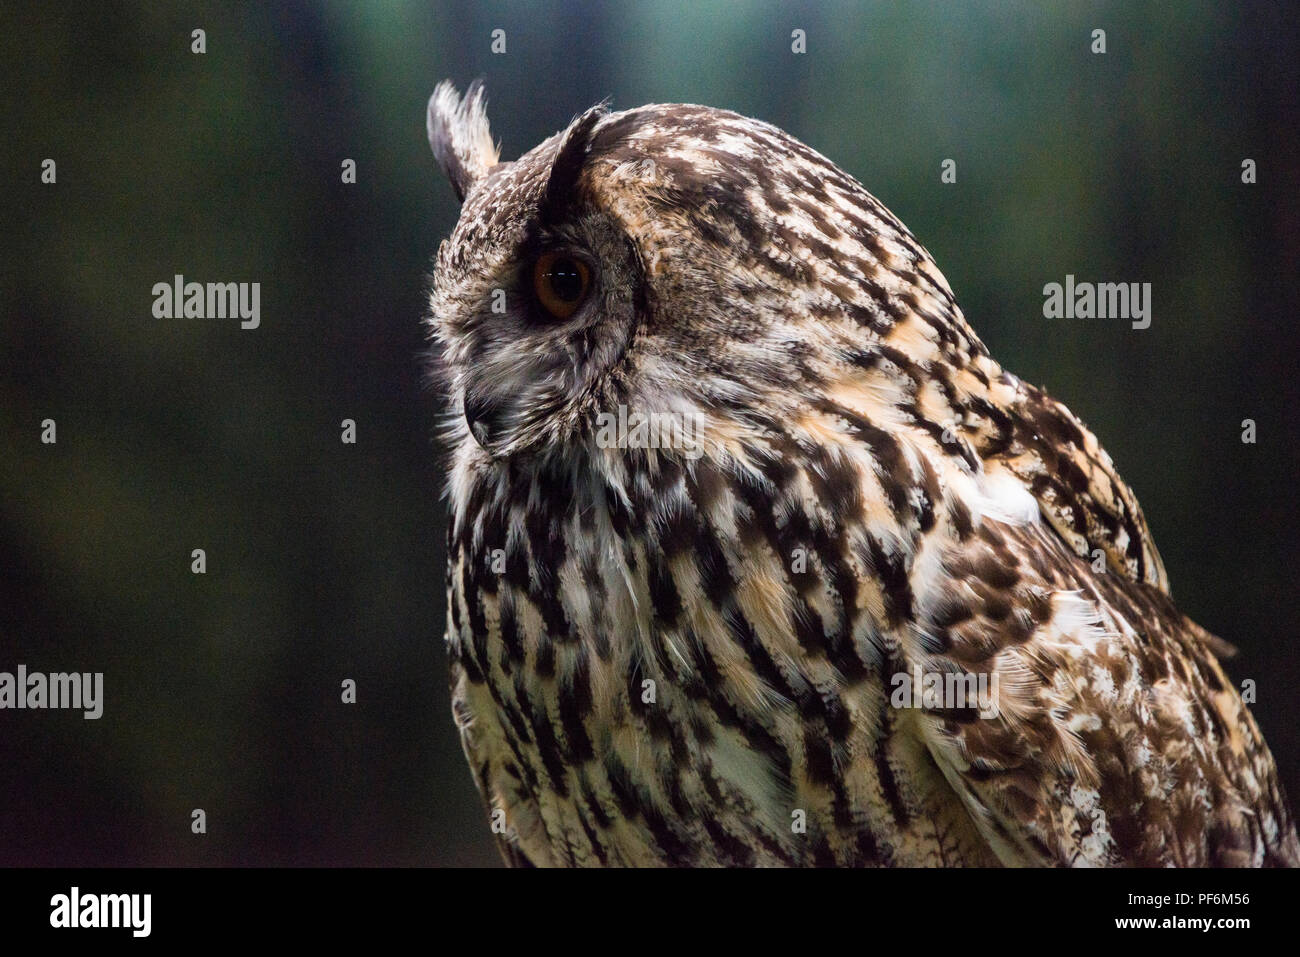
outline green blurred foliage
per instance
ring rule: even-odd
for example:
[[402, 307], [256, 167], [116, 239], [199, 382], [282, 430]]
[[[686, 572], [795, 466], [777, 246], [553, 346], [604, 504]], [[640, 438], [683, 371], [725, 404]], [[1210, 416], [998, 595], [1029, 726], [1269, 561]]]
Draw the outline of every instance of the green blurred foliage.
[[[0, 608], [0, 668], [106, 671], [106, 716], [95, 723], [70, 714], [0, 714], [0, 863], [483, 864], [497, 860], [448, 713], [442, 646], [443, 466], [434, 437], [439, 405], [424, 383], [422, 319], [430, 258], [458, 215], [425, 145], [424, 103], [437, 80], [486, 78], [494, 132], [512, 158], [606, 95], [616, 109], [657, 101], [699, 102], [775, 122], [843, 166], [882, 199], [936, 256], [972, 323], [1007, 369], [1048, 388], [1093, 427], [1141, 498], [1185, 612], [1243, 649], [1231, 672], [1259, 682], [1258, 713], [1292, 793], [1300, 793], [1300, 738], [1295, 729], [1297, 564], [1295, 332], [1297, 211], [1296, 50], [1293, 16], [1275, 6], [986, 3], [519, 3], [128, 4], [15, 8], [0, 11], [6, 256], [0, 258]], [[1082, 280], [1152, 282], [1156, 315], [1148, 331], [1115, 321], [1043, 319], [1041, 287], [1070, 273]], [[262, 325], [152, 318], [152, 284], [173, 277], [262, 283]], [[208, 811], [209, 835], [188, 833], [193, 807]], [[37, 441], [43, 418], [58, 420], [58, 445]], [[43, 157], [58, 161], [57, 186], [38, 182]], [[339, 443], [339, 421], [358, 421], [358, 445]], [[340, 680], [358, 681], [357, 705], [339, 704]], [[1259, 422], [1259, 444], [1240, 443], [1241, 419]], [[1259, 162], [1259, 184], [1240, 183], [1242, 158]], [[206, 548], [209, 574], [191, 575], [189, 554]], [[791, 29], [807, 30], [808, 54], [790, 53]], [[357, 185], [339, 182], [344, 157], [357, 160]], [[957, 184], [939, 184], [943, 159], [957, 160]], [[189, 52], [193, 28], [207, 30], [207, 54]], [[1089, 52], [1093, 28], [1107, 30], [1107, 54]], [[507, 54], [490, 53], [492, 29], [506, 29]]]

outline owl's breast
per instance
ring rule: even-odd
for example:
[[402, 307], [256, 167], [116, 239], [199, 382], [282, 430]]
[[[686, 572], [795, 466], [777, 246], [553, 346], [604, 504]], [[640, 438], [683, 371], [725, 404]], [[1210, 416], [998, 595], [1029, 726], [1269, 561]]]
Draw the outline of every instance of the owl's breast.
[[886, 558], [857, 555], [815, 498], [798, 491], [809, 478], [788, 479], [791, 495], [761, 499], [709, 462], [677, 463], [660, 458], [625, 482], [570, 481], [560, 493], [551, 476], [543, 490], [505, 478], [468, 496], [449, 536], [449, 647], [456, 712], [466, 750], [505, 845], [538, 864], [838, 864], [994, 862], [960, 808], [946, 797], [947, 785], [907, 724], [913, 717], [890, 706], [889, 675], [899, 670], [898, 649], [883, 638], [887, 586], [865, 594], [860, 562]]
[[[779, 750], [753, 708], [736, 713], [727, 727], [707, 701], [732, 661], [703, 661], [699, 634], [725, 631], [723, 619], [694, 596], [675, 594], [673, 563], [649, 541], [649, 528], [628, 513], [608, 509], [597, 495], [558, 515], [513, 522], [508, 514], [477, 516], [481, 536], [451, 537], [448, 644], [453, 667], [453, 696], [465, 746], [483, 791], [505, 833], [529, 861], [540, 864], [658, 864], [779, 863], [793, 860], [783, 784], [789, 772], [755, 749], [752, 737], [770, 751]], [[490, 536], [500, 528], [505, 540], [494, 545]]]

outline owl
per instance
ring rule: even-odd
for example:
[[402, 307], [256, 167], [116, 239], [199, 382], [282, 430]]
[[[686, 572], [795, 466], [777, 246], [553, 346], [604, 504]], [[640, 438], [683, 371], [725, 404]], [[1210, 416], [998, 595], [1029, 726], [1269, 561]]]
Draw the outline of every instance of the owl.
[[965, 319], [937, 265], [904, 225], [850, 175], [781, 130], [722, 109], [658, 104], [616, 113], [598, 105], [512, 163], [498, 160], [479, 84], [462, 97], [446, 82], [430, 98], [427, 120], [431, 150], [462, 203], [458, 225], [436, 253], [429, 334], [448, 401], [448, 650], [454, 723], [506, 861], [532, 866], [1248, 866], [1297, 864], [1300, 847], [1273, 760], [1256, 723], [1217, 659], [1232, 649], [1179, 612], [1139, 504], [1092, 432], [1062, 404], [999, 366]]

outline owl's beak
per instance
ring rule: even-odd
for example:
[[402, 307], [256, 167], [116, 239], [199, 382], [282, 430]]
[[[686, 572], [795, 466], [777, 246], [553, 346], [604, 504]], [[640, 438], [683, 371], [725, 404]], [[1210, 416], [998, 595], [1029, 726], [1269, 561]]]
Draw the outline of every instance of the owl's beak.
[[502, 406], [484, 395], [467, 393], [464, 400], [464, 414], [470, 433], [482, 449], [490, 455], [495, 455], [492, 446], [494, 439], [499, 439], [503, 431], [502, 414]]

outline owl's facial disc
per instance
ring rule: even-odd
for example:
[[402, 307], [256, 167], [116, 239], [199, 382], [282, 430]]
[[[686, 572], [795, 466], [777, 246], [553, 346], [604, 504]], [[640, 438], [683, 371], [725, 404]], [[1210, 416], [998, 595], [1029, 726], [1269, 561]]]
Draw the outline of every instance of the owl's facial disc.
[[468, 432], [482, 449], [495, 457], [520, 448], [523, 436], [536, 433], [535, 426], [560, 414], [575, 392], [585, 386], [590, 369], [590, 329], [600, 324], [600, 271], [589, 255], [571, 243], [553, 244], [543, 241], [539, 252], [522, 252], [510, 283], [492, 288], [493, 308], [469, 329], [471, 346], [464, 378], [462, 403]]
[[458, 339], [448, 343], [457, 359], [457, 375], [466, 425], [475, 442], [493, 458], [571, 440], [583, 427], [586, 407], [595, 401], [605, 375], [622, 357], [635, 327], [639, 272], [624, 239], [601, 216], [586, 216], [545, 235], [530, 236], [507, 257], [506, 274], [480, 292], [472, 318], [457, 327]]
[[600, 107], [587, 112], [563, 131], [514, 162], [486, 164], [455, 97], [444, 93], [431, 103], [431, 143], [463, 201], [461, 220], [439, 255], [434, 278], [433, 309], [436, 335], [442, 344], [452, 402], [463, 415], [466, 433], [492, 458], [556, 448], [582, 432], [606, 375], [624, 354], [636, 326], [642, 279], [636, 251], [614, 217], [588, 200], [580, 183], [592, 131], [604, 112]]

